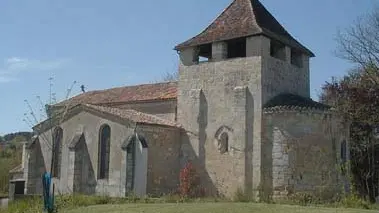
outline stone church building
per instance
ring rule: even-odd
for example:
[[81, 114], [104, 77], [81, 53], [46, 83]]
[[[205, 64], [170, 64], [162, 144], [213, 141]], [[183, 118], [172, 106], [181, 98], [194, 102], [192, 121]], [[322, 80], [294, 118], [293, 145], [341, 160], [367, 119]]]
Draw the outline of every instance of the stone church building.
[[[234, 0], [210, 25], [199, 34], [175, 47], [180, 60], [179, 79], [175, 82], [139, 85], [86, 92], [50, 107], [49, 112], [52, 118], [35, 125], [34, 130], [39, 133], [28, 143], [22, 168], [26, 194], [42, 194], [41, 174], [50, 168], [52, 157], [54, 161], [52, 168], [56, 193], [68, 194], [73, 193], [116, 196], [121, 197], [133, 194], [140, 196], [149, 195], [157, 196], [173, 192], [178, 189], [180, 169], [188, 162], [193, 162], [206, 194], [231, 197], [239, 188], [254, 196], [284, 196], [296, 192], [318, 192], [326, 189], [330, 193], [340, 192], [347, 187], [346, 178], [337, 166], [349, 159], [348, 146], [349, 125], [331, 108], [310, 99], [310, 76], [309, 61], [314, 54], [289, 34], [258, 0]], [[53, 150], [52, 137], [56, 145]]]

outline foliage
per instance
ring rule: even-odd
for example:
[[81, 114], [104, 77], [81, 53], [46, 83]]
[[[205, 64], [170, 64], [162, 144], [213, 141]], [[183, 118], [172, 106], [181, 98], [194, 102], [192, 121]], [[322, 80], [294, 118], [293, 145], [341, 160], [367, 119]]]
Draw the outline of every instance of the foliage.
[[344, 198], [339, 202], [341, 206], [342, 206], [346, 208], [352, 208], [369, 209], [373, 209], [374, 207], [374, 206], [370, 204], [370, 203], [359, 197], [355, 195], [351, 195]]
[[233, 201], [238, 202], [248, 202], [252, 201], [251, 197], [246, 193], [245, 192], [242, 188], [238, 187], [236, 191], [233, 196]]
[[21, 164], [21, 160], [22, 150], [20, 147], [8, 147], [5, 149], [0, 151], [0, 194], [8, 194], [9, 176], [8, 172], [12, 169]]
[[373, 202], [376, 195], [375, 185], [378, 185], [375, 170], [375, 165], [379, 165], [375, 160], [375, 155], [379, 154], [376, 150], [373, 144], [374, 140], [372, 133], [373, 129], [379, 122], [379, 94], [379, 86], [372, 80], [372, 75], [364, 69], [352, 71], [343, 78], [338, 80], [334, 79], [330, 82], [326, 82], [322, 89], [320, 100], [325, 103], [333, 106], [343, 115], [345, 119], [351, 121], [350, 132], [350, 147], [352, 179], [353, 183], [361, 196], [369, 196]]
[[197, 197], [205, 195], [203, 191], [200, 187], [200, 179], [195, 169], [192, 164], [192, 163], [188, 162], [185, 166], [180, 172], [180, 181], [179, 192], [182, 197], [192, 197], [190, 198]]
[[379, 147], [375, 147], [374, 143], [373, 130], [379, 125], [379, 29], [379, 8], [375, 8], [365, 16], [359, 17], [355, 23], [350, 27], [338, 33], [337, 41], [338, 45], [337, 55], [341, 58], [353, 63], [358, 66], [356, 68], [340, 79], [333, 78], [331, 82], [326, 82], [322, 88], [322, 92], [320, 96], [320, 101], [333, 106], [343, 115], [345, 119], [351, 121], [350, 132], [350, 149], [351, 157], [350, 166], [352, 174], [351, 180], [354, 187], [360, 197], [368, 197], [374, 202], [378, 189], [378, 175], [375, 170], [375, 166], [379, 166], [379, 161], [375, 161], [379, 153]]
[[0, 143], [3, 139], [4, 143], [6, 141], [13, 141], [18, 142], [30, 140], [33, 135], [33, 133], [31, 132], [17, 132], [15, 133], [10, 133], [5, 135], [1, 137], [0, 138]]

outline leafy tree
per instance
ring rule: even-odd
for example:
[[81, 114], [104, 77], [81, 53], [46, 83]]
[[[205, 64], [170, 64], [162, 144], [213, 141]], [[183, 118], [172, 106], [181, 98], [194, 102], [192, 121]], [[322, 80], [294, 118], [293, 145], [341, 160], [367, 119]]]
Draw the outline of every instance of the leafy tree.
[[372, 131], [379, 125], [379, 11], [376, 7], [372, 12], [367, 15], [358, 18], [356, 22], [350, 27], [338, 33], [337, 41], [338, 43], [337, 56], [355, 64], [356, 68], [340, 79], [333, 78], [331, 82], [326, 82], [322, 89], [320, 97], [321, 102], [334, 106], [347, 119], [352, 122], [350, 129], [350, 142], [351, 162], [352, 180], [356, 191], [362, 196], [369, 197], [373, 202], [378, 194], [378, 173], [375, 167], [379, 166], [379, 147], [375, 145], [375, 139]]
[[330, 82], [326, 82], [322, 89], [322, 93], [320, 97], [320, 101], [333, 106], [348, 120], [352, 122], [350, 132], [350, 136], [351, 168], [353, 181], [355, 187], [362, 196], [369, 196], [373, 201], [377, 195], [378, 175], [375, 169], [375, 165], [379, 166], [379, 162], [374, 161], [379, 157], [378, 147], [374, 145], [375, 139], [373, 136], [373, 130], [379, 122], [379, 88], [374, 81], [371, 80], [371, 75], [364, 70], [357, 70], [350, 73], [340, 80], [334, 79]]
[[11, 141], [16, 138], [17, 138], [18, 142], [20, 142], [24, 140], [30, 140], [33, 134], [32, 132], [18, 132], [14, 133], [11, 133], [7, 134], [2, 137], [4, 141]]

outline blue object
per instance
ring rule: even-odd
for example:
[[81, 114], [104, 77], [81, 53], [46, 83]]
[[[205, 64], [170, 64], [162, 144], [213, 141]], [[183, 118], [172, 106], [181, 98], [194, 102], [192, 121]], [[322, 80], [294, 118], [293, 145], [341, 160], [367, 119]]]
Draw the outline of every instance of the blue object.
[[49, 213], [54, 211], [54, 195], [55, 194], [51, 193], [51, 183], [52, 181], [51, 174], [47, 172], [45, 172], [42, 177], [43, 191], [44, 207], [44, 211], [50, 212]]

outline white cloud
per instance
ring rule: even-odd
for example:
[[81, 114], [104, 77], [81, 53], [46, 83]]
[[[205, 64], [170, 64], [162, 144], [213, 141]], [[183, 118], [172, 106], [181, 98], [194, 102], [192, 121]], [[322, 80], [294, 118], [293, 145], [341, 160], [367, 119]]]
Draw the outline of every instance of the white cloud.
[[16, 57], [12, 57], [4, 60], [3, 64], [0, 68], [0, 83], [3, 83], [7, 82], [12, 81], [17, 78], [17, 75], [21, 72], [28, 72], [47, 71], [54, 70], [60, 68], [65, 65], [68, 61], [66, 60], [54, 60], [46, 61]]

